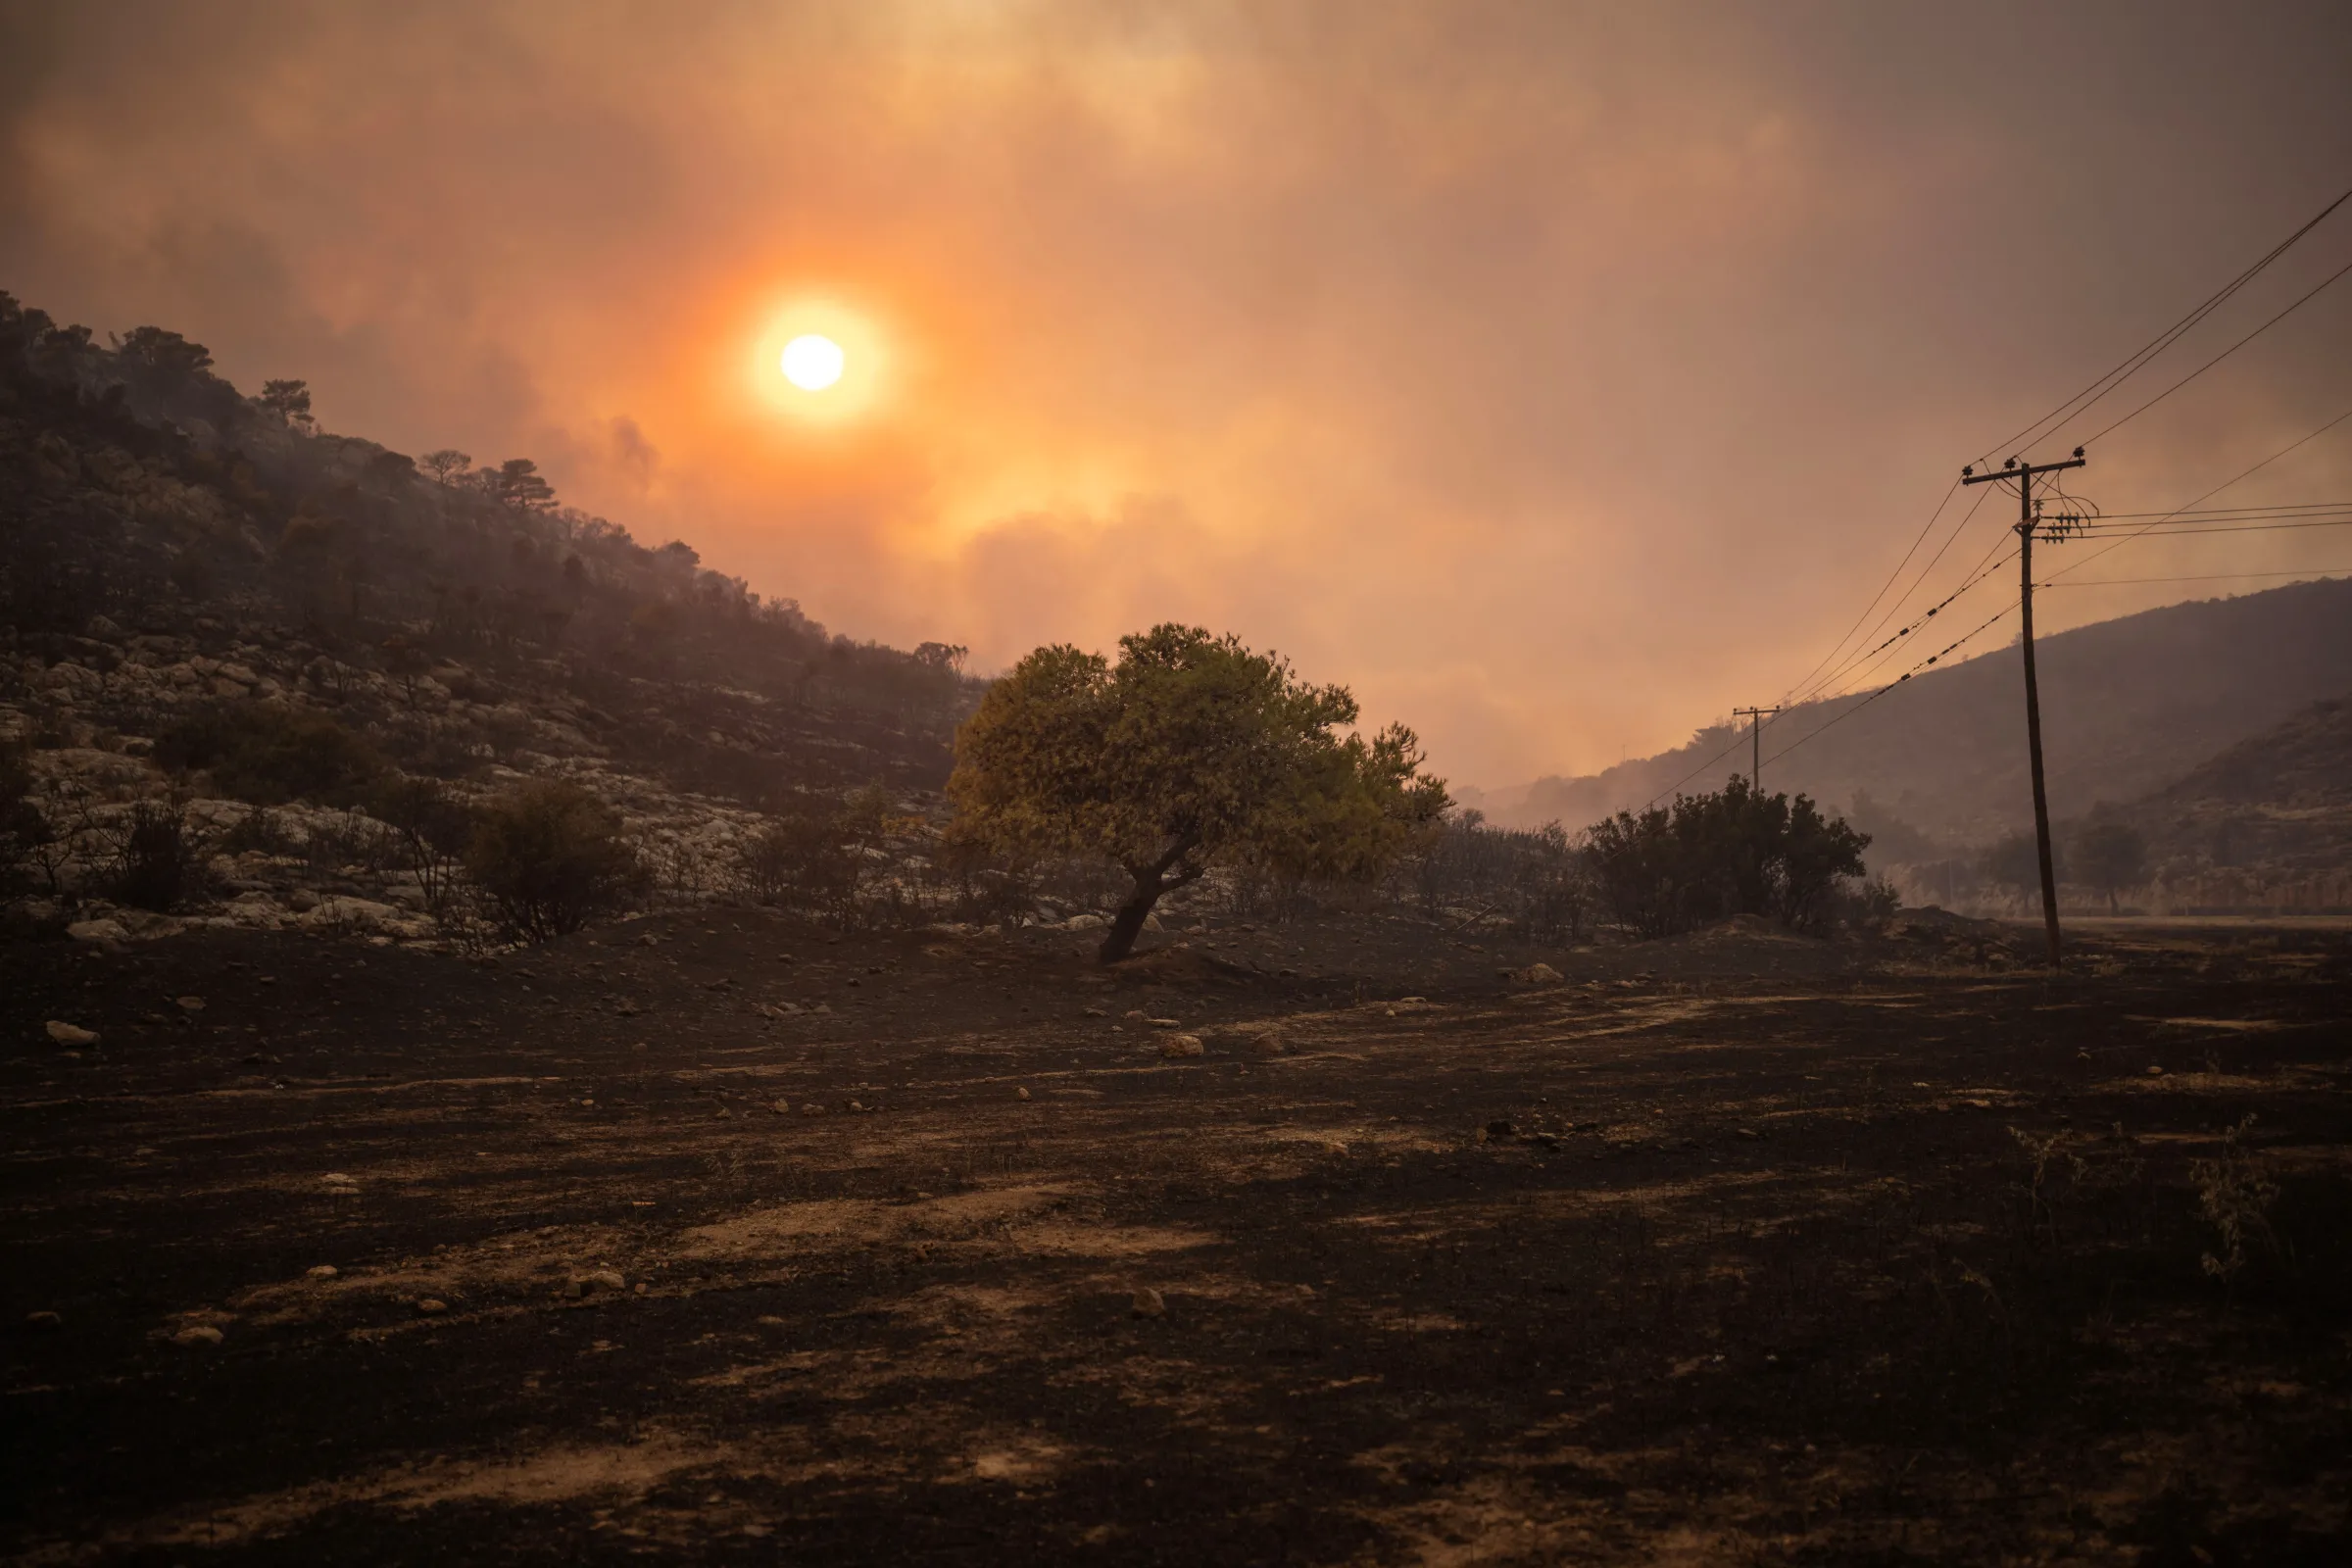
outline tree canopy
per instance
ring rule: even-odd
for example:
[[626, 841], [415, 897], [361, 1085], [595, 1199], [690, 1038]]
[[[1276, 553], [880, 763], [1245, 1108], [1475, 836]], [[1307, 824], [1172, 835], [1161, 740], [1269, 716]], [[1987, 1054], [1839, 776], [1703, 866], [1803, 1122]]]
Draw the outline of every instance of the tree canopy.
[[1123, 869], [1134, 884], [1101, 947], [1102, 962], [1126, 957], [1157, 899], [1222, 863], [1254, 861], [1295, 875], [1345, 878], [1374, 875], [1445, 810], [1444, 783], [1421, 772], [1422, 754], [1412, 731], [1396, 724], [1370, 739], [1333, 732], [1358, 719], [1358, 706], [1345, 687], [1306, 685], [1278, 658], [1199, 628], [1165, 624], [1122, 639], [1117, 663], [1065, 645], [1038, 648], [992, 687], [956, 738], [956, 768], [949, 783], [959, 834], [1014, 856], [1060, 853], [1102, 857]]
[[502, 504], [525, 513], [540, 513], [552, 510], [557, 503], [554, 490], [532, 460], [517, 458], [503, 462], [498, 468], [482, 470], [481, 481], [484, 491]]
[[1825, 816], [1808, 797], [1759, 793], [1736, 775], [1724, 790], [1615, 816], [1593, 825], [1588, 834], [1592, 862], [1604, 895], [1619, 919], [1645, 937], [1669, 936], [1742, 912], [1770, 917], [1803, 930], [1823, 923], [1838, 880], [1865, 874], [1861, 854], [1871, 840], [1838, 817]]

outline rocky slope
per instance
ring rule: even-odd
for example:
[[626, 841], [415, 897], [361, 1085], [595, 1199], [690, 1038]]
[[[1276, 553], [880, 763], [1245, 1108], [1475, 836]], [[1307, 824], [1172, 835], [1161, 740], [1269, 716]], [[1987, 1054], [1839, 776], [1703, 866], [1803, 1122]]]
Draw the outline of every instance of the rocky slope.
[[[77, 924], [99, 938], [172, 929], [179, 921], [361, 925], [388, 939], [430, 940], [421, 890], [367, 808], [369, 779], [436, 779], [460, 804], [487, 799], [527, 776], [579, 781], [621, 811], [662, 898], [698, 900], [738, 873], [743, 843], [777, 813], [823, 813], [856, 786], [881, 784], [898, 809], [920, 816], [946, 777], [949, 740], [977, 687], [959, 673], [960, 650], [931, 644], [911, 654], [830, 636], [789, 600], [764, 600], [675, 542], [651, 550], [610, 522], [563, 507], [523, 462], [476, 472], [444, 453], [431, 471], [371, 442], [320, 432], [297, 394], [250, 400], [212, 372], [202, 347], [148, 327], [105, 347], [0, 293], [0, 742], [13, 779], [0, 843], [12, 851], [17, 925]], [[168, 812], [183, 842], [188, 874], [178, 895], [127, 901], [120, 893], [139, 824]], [[272, 735], [269, 756], [230, 780], [199, 743], [205, 734], [241, 728]]]

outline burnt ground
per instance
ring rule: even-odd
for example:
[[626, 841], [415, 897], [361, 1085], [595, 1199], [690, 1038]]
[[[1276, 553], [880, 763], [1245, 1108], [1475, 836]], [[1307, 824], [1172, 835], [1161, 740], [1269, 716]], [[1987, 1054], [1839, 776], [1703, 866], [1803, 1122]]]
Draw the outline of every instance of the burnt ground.
[[[2102, 929], [2058, 979], [1943, 956], [1739, 934], [1555, 956], [1564, 983], [1528, 987], [1496, 972], [1529, 959], [1394, 920], [1193, 936], [1103, 978], [1067, 938], [833, 937], [749, 911], [702, 911], [610, 926], [497, 964], [322, 939], [209, 932], [111, 953], [38, 944], [0, 948], [1, 1551], [15, 1562], [1137, 1562], [2341, 1563], [2352, 1502], [2352, 933]], [[2225, 1280], [2202, 1267], [2236, 1215], [2244, 1262]], [[99, 1031], [76, 1053], [47, 1039], [51, 1017]], [[1158, 1054], [1180, 1032], [1204, 1042], [1198, 1058]]]

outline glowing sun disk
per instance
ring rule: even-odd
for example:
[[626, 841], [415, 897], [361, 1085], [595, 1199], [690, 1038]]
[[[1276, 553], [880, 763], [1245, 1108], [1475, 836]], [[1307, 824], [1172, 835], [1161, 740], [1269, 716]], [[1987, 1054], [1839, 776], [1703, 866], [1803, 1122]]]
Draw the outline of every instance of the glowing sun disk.
[[820, 334], [804, 334], [793, 339], [785, 346], [781, 358], [781, 373], [794, 385], [808, 391], [818, 391], [831, 386], [841, 378], [845, 366], [845, 355], [839, 344]]

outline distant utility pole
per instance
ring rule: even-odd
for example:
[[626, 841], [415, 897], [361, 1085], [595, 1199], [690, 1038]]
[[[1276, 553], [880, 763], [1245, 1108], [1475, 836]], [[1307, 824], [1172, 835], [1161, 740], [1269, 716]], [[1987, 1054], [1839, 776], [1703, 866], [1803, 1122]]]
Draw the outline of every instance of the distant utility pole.
[[1761, 717], [1768, 714], [1777, 714], [1783, 710], [1779, 707], [1765, 708], [1733, 709], [1735, 716], [1749, 716], [1751, 721], [1752, 763], [1751, 776], [1751, 791], [1761, 795], [1760, 770], [1760, 725]]
[[2014, 528], [2020, 540], [2022, 641], [2031, 773], [2048, 960], [2054, 970], [2061, 964], [2061, 942], [2045, 785], [2033, 626], [2033, 588], [2032, 547], [2039, 514], [2033, 493], [2035, 475], [2084, 466], [2082, 448], [2077, 447], [2071, 459], [2042, 465], [2021, 464], [2012, 456], [2002, 469], [1976, 474], [1972, 466], [1962, 468], [1962, 482], [1968, 485], [2013, 479], [2019, 484], [2020, 519]]

